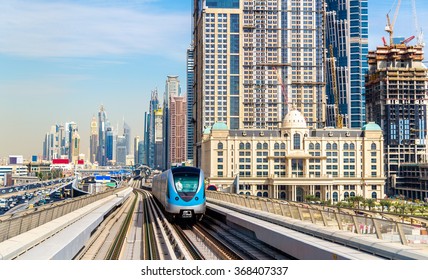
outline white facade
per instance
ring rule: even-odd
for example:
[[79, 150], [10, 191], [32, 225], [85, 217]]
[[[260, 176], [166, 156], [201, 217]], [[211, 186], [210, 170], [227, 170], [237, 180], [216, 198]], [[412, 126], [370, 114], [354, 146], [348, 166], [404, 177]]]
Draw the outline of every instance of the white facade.
[[[384, 187], [385, 179], [383, 169], [383, 136], [380, 127], [373, 123], [366, 124], [362, 129], [336, 129], [332, 128], [318, 129], [310, 129], [301, 113], [293, 109], [284, 119], [281, 128], [277, 130], [229, 130], [225, 124], [217, 123], [212, 127], [206, 129], [202, 143], [202, 167], [209, 184], [213, 184], [225, 191], [250, 195], [262, 196], [299, 201], [303, 201], [305, 196], [312, 195], [322, 200], [335, 202], [343, 200], [350, 196], [362, 196], [366, 198], [380, 199], [384, 197]], [[239, 175], [239, 186], [236, 190], [232, 183]]]

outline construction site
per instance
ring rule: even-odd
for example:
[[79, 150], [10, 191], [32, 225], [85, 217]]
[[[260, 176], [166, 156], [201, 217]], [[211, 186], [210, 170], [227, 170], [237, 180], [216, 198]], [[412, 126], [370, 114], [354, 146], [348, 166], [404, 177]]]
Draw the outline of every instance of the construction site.
[[[415, 164], [426, 162], [427, 108], [428, 71], [423, 62], [424, 58], [422, 33], [410, 36], [406, 39], [399, 39], [394, 37], [394, 27], [401, 1], [398, 2], [392, 21], [387, 14], [387, 25], [385, 29], [389, 34], [389, 42], [383, 37], [383, 46], [378, 46], [376, 50], [369, 52], [368, 56], [369, 70], [366, 76], [366, 95], [367, 121], [373, 121], [381, 126], [384, 134], [385, 172], [387, 179], [387, 194], [399, 194], [397, 183], [401, 165], [410, 163]], [[410, 44], [416, 37], [416, 45]]]

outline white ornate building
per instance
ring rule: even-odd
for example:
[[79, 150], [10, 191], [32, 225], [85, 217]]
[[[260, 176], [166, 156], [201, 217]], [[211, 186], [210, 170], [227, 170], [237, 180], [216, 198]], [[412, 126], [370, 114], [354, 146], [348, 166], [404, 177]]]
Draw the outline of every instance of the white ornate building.
[[[303, 201], [306, 195], [312, 195], [326, 201], [331, 200], [335, 202], [343, 200], [350, 196], [360, 196], [379, 199], [384, 197], [384, 187], [383, 136], [380, 127], [374, 123], [368, 123], [360, 129], [336, 128], [311, 129], [307, 127], [305, 120], [299, 110], [292, 110], [285, 117], [279, 130], [231, 130], [223, 123], [216, 123], [211, 127], [205, 128], [202, 144], [202, 168], [209, 184], [214, 184], [221, 190], [236, 193], [299, 201]], [[239, 176], [239, 187], [234, 186], [234, 181]]]

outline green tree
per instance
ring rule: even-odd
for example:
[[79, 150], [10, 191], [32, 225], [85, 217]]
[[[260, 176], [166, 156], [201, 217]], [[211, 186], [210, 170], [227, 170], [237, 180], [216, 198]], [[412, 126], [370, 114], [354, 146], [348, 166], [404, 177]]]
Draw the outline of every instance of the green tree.
[[360, 205], [365, 199], [361, 196], [355, 196], [355, 202], [357, 206], [358, 209], [360, 209]]
[[365, 199], [365, 201], [364, 201], [366, 206], [370, 209], [368, 210], [372, 210], [372, 208], [376, 206], [376, 200], [374, 199]]
[[411, 214], [413, 216], [416, 211], [418, 210], [418, 206], [411, 204], [413, 205], [409, 205], [407, 208]]

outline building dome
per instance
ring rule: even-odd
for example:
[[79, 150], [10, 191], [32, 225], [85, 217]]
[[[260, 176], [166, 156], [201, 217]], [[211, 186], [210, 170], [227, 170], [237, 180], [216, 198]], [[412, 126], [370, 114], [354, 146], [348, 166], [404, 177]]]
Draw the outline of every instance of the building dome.
[[307, 128], [306, 122], [304, 117], [299, 110], [291, 110], [285, 117], [283, 120], [282, 124], [282, 128]]
[[204, 135], [206, 135], [210, 134], [211, 130], [211, 126], [209, 126], [205, 128], [203, 132]]
[[221, 122], [218, 122], [214, 123], [214, 124], [212, 128], [212, 130], [229, 130], [228, 126], [225, 123]]
[[377, 124], [373, 122], [370, 122], [366, 124], [362, 127], [363, 132], [364, 131], [380, 131], [382, 130], [380, 126]]

